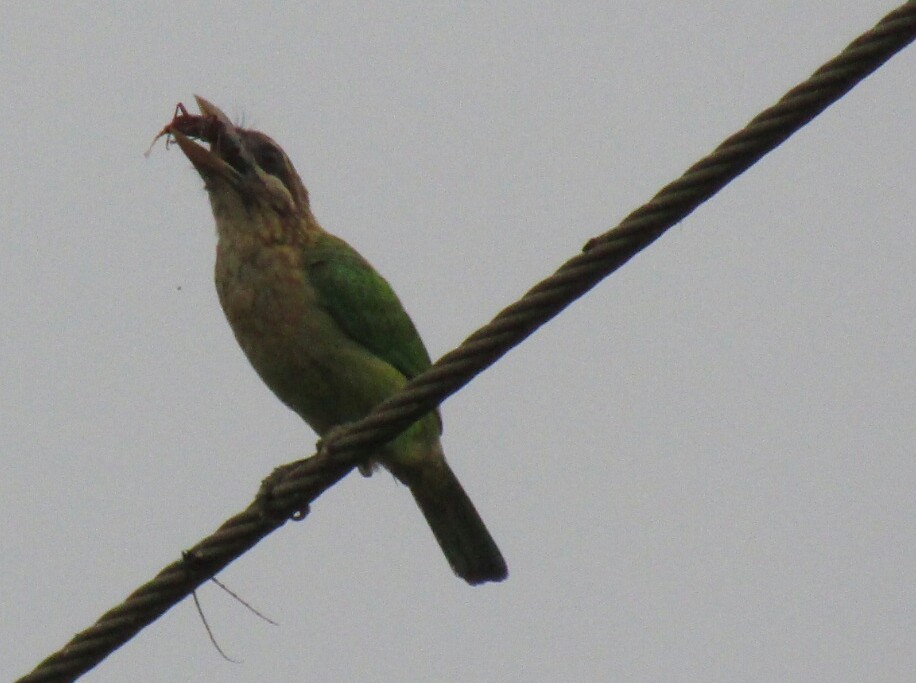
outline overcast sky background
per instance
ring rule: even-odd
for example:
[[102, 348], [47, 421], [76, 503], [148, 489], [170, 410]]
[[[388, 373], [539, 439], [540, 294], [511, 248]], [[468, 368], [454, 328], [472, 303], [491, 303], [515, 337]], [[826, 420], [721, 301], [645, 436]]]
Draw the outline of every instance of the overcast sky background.
[[[895, 6], [887, 1], [501, 3], [499, 7], [401, 2], [400, 9], [304, 3], [280, 10], [271, 3], [96, 3], [93, 8], [10, 2], [0, 13], [0, 169], [0, 681], [22, 675], [247, 503], [273, 466], [312, 453], [315, 435], [259, 382], [225, 323], [212, 283], [215, 233], [203, 184], [177, 147], [142, 154], [179, 102], [200, 94], [283, 145], [309, 188], [318, 220], [358, 248], [394, 285], [436, 359], [840, 50]], [[809, 126], [443, 405], [445, 451], [510, 563], [507, 582], [474, 589], [452, 575], [406, 489], [387, 476], [351, 476], [321, 498], [305, 522], [288, 524], [219, 576], [280, 626], [266, 625], [211, 585], [198, 593], [220, 645], [242, 665], [224, 662], [210, 645], [191, 600], [182, 602], [84, 678], [91, 681], [861, 681], [909, 681], [916, 666], [916, 411], [915, 52], [897, 56]]]

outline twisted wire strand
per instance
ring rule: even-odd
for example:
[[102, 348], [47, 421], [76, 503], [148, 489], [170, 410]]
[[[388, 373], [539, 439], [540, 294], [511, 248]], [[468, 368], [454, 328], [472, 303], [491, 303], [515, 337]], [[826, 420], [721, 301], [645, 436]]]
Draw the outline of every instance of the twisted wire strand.
[[267, 479], [255, 501], [169, 565], [54, 654], [44, 660], [18, 683], [72, 681], [86, 672], [170, 608], [285, 522], [288, 517], [300, 518], [319, 495], [346, 475], [363, 452], [387, 441], [459, 389], [613, 271], [618, 268], [861, 81], [916, 38], [916, 0], [909, 0], [884, 18], [806, 80], [732, 136], [608, 232], [587, 242], [582, 252], [564, 263], [554, 274], [532, 287], [521, 299], [503, 310], [490, 322], [358, 422], [331, 432], [313, 457], [279, 468]]

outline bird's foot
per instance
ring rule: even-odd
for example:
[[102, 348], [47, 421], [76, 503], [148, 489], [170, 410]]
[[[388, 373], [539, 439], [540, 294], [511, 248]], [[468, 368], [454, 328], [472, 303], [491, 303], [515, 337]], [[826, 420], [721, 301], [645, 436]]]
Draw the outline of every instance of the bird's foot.
[[[324, 455], [333, 457], [334, 450], [333, 443], [339, 434], [346, 430], [347, 425], [338, 425], [328, 430], [322, 438], [317, 441], [316, 446], [317, 455], [321, 456]], [[370, 477], [377, 467], [377, 463], [367, 458], [357, 463], [357, 469], [363, 477]]]
[[334, 451], [334, 443], [340, 434], [346, 431], [346, 425], [337, 425], [326, 431], [316, 443], [316, 451], [318, 456], [331, 456]]
[[274, 469], [262, 482], [255, 500], [259, 513], [262, 517], [272, 522], [281, 523], [288, 519], [299, 521], [305, 518], [310, 510], [307, 503], [287, 514], [278, 514], [276, 502], [278, 498], [275, 492], [276, 487], [287, 479], [288, 473], [300, 465], [302, 461], [298, 461], [286, 465], [282, 465]]

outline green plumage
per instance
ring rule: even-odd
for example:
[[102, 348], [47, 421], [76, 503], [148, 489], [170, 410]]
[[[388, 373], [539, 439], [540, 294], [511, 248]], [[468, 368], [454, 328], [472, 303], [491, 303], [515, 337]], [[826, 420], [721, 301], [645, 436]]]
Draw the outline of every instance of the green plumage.
[[[263, 133], [234, 127], [217, 108], [198, 98], [203, 116], [183, 126], [212, 124], [217, 133], [197, 135], [212, 144], [209, 151], [186, 138], [175, 123], [170, 131], [205, 181], [218, 230], [216, 282], [219, 299], [237, 340], [256, 371], [276, 395], [322, 436], [335, 426], [359, 419], [431, 364], [418, 332], [389, 284], [346, 242], [324, 231], [311, 213], [306, 189], [282, 149]], [[472, 584], [506, 578], [506, 563], [466, 494], [445, 461], [439, 438], [442, 423], [433, 411], [371, 456], [409, 487], [455, 573]]]
[[401, 372], [406, 378], [412, 378], [430, 366], [431, 360], [414, 325], [389, 284], [356, 252], [343, 240], [325, 233], [307, 256], [308, 277], [318, 296], [318, 305], [326, 309], [345, 334]]

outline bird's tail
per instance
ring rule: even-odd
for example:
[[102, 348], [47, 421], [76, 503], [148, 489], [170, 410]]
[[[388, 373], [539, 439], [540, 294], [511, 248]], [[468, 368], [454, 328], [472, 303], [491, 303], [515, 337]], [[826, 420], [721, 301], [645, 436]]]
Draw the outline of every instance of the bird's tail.
[[428, 461], [419, 470], [405, 471], [399, 467], [395, 473], [410, 489], [453, 571], [471, 585], [492, 581], [500, 581], [507, 577], [507, 566], [496, 544], [460, 483], [443, 458], [439, 457], [434, 465]]

